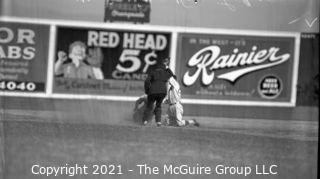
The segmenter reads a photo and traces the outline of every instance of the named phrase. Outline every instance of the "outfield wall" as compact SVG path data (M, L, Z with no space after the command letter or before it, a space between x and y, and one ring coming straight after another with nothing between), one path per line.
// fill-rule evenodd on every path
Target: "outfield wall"
M182 85L183 102L185 106L186 115L194 116L201 115L205 116L230 117L272 118L284 114L290 119L302 110L297 107L297 95L314 95L314 91L303 91L299 94L299 86L305 85L302 81L298 82L298 76L306 79L318 72L310 63L319 57L316 50L306 54L308 63L301 62L300 33L290 32L242 31L219 29L191 28L143 25L113 24L13 18L1 18L1 45L2 49L1 68L1 96L21 97L42 99L99 100L115 101L115 105L132 104L143 92L143 81L148 71L152 70L156 62L168 56L172 59L170 67L177 75L179 81ZM100 68L104 78L97 79L71 79L55 74L54 68L59 50L68 53L69 45L76 41L81 41L88 46L100 48L102 52L102 63ZM310 39L319 40L319 36L311 34ZM316 106L317 102L315 103L308 101L306 105ZM308 110L303 110L306 118L310 115ZM298 70L305 72L299 76ZM309 83L316 84L310 79ZM3 103L5 107L10 103ZM317 115L316 111L311 115Z

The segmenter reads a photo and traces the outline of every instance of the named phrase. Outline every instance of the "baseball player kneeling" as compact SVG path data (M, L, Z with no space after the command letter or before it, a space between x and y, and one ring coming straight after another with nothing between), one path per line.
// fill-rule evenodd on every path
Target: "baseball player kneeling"
M183 117L183 107L181 103L181 92L179 83L172 77L169 79L168 86L169 90L168 88L167 99L164 101L169 104L169 107L167 112L167 116L165 120L165 124L171 126L180 126L178 127L185 126L195 126L199 127L199 123L194 119L190 120L184 120Z

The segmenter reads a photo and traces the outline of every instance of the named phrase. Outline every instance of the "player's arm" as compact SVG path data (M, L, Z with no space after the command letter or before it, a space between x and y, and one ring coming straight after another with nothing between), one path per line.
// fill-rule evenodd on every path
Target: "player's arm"
M151 72L148 76L144 83L144 87L146 95L147 94L149 94L149 91L151 87L151 82L153 78L153 73Z
M169 82L168 81L166 86L167 88L167 92L165 97L163 101L164 104L169 104L169 98L170 88L171 86Z
M172 77L175 79L177 79L176 75L171 71L172 70L168 68L166 69L167 71L170 75Z

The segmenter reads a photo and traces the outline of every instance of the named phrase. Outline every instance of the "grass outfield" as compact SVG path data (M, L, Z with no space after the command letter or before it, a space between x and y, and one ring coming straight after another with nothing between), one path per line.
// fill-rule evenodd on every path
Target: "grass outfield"
M250 178L254 179L259 178L297 179L304 178L308 179L317 178L317 152L318 140L306 140L302 139L274 137L269 135L254 135L238 131L228 131L205 128L185 128L163 127L159 128L151 126L145 127L134 125L120 125L67 123L8 120L7 115L5 121L0 122L1 145L4 152L3 179L56 178L119 178L128 179L153 178L157 179L168 178L182 178L186 179L201 178ZM161 171L164 164L172 164L176 166L186 165L193 166L199 165L204 166L210 166L213 170L211 175L175 175L167 174L149 175L139 174L138 164L146 164L159 167ZM63 175L48 177L31 174L31 167L36 164L43 166L72 166L76 164L89 166L89 174L70 177ZM214 170L217 165L232 166L248 166L254 168L256 164L268 166L277 165L273 170L279 173L275 175L256 175L253 170L249 176L225 174L218 175ZM92 175L92 168L95 164L100 165L121 164L123 175Z

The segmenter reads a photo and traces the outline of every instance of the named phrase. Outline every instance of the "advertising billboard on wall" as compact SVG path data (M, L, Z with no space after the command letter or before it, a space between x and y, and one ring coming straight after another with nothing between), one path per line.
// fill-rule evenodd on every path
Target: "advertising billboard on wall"
M146 23L150 22L151 2L151 0L105 0L105 13L104 20L105 22L110 21L108 22L119 21L125 22L142 23Z
M246 102L292 102L294 78L296 71L294 71L294 65L298 59L295 55L296 38L292 37L247 35L200 34L184 33L178 34L177 69L179 80L182 85L182 93L184 98L189 99L216 100Z
M301 36L300 54L299 67L299 75L297 89L297 106L319 106L319 97L320 93L319 86L319 45L319 34L309 33L302 33Z
M152 69L158 61L169 56L171 37L171 33L146 31L137 31L110 29L97 29L69 27L61 26L57 28L56 48L56 54L54 68L54 78L53 93L104 95L137 96L144 92L143 83L147 76L148 71Z
M49 29L49 25L40 25L19 23L7 22L1 22L0 29L0 91L23 92L44 92L46 88L47 65L48 53Z

